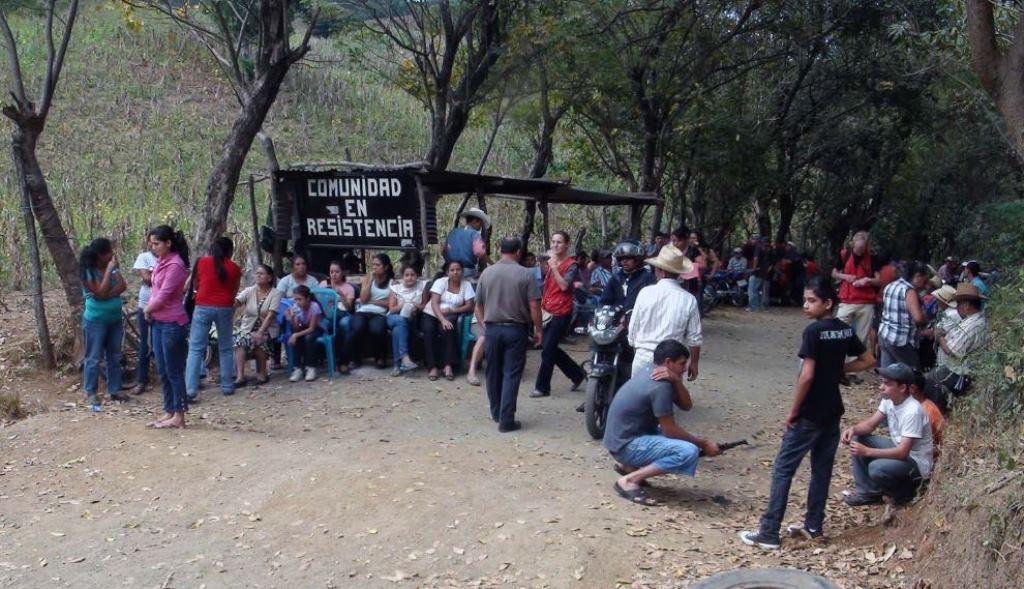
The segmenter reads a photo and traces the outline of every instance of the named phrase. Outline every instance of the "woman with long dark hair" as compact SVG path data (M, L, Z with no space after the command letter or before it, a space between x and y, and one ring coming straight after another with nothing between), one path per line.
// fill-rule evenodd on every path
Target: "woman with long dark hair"
M548 267L544 269L545 274L541 308L552 316L544 328L541 361L535 383L535 389L529 397L546 397L550 395L551 379L556 366L572 381L574 391L586 380L586 372L558 345L570 326L574 307L573 292L573 285L578 275L576 260L568 254L570 236L564 231L557 231L552 234L549 254Z
M225 395L233 395L235 390L235 364L233 350L233 334L234 302L240 285L241 269L230 259L233 254L233 241L226 237L220 237L211 245L210 254L199 259L196 263L192 288L195 293L195 304L189 337L189 349L186 367L186 392L191 402L198 397L200 375L210 337L211 326L216 326L221 392Z
M380 253L373 257L370 270L362 279L358 307L352 319L351 328L345 335L345 350L353 355L350 368L367 354L355 352L358 349L367 350L375 358L377 368L386 367L387 325L388 301L391 291L390 286L394 278L394 272L391 260L386 254ZM369 338L368 346L356 348L356 343L359 337L365 334Z
M459 260L450 260L446 267L446 275L435 280L430 289L430 301L426 306L422 324L423 329L426 364L429 369L428 378L437 381L439 368L443 370L444 377L449 380L454 380L453 366L459 363L458 324L460 315L471 312L474 304L475 294L473 287L463 276L464 268Z
M121 294L126 289L126 283L118 267L110 239L97 238L82 250L79 259L85 304L82 322L85 350L83 388L88 403L95 412L101 410L97 394L101 358L105 359L107 392L110 399L120 401L127 400L121 393L122 376L121 355L123 336L122 301Z
M183 234L166 225L161 225L152 229L148 235L150 249L159 260L152 274L152 291L144 314L151 325L151 336L156 366L160 376L165 414L149 424L155 428L185 428L185 413L188 407L188 400L185 389L186 341L189 319L184 306L184 297L188 278L189 248Z

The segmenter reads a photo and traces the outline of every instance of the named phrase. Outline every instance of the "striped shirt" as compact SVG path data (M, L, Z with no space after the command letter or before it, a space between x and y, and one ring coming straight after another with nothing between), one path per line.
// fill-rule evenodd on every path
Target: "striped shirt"
M907 292L914 287L903 278L901 278L886 286L883 294L882 313L879 331L879 338L893 346L910 346L917 347L918 329L909 312L907 305Z

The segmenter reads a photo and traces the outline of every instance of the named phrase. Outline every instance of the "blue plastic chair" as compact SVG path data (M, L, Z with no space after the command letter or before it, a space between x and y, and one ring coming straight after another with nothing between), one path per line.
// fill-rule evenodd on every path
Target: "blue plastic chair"
M282 298L277 313L277 319L280 329L280 334L277 341L284 347L286 356L287 366L287 370L290 375L294 367L292 349L287 343L292 333L291 324L285 317L286 311L294 306L294 302L289 298Z
M310 290L313 296L319 304L323 312L321 323L324 333L316 339L318 343L324 346L328 370L328 379L332 381L335 373L335 365L334 342L336 334L339 296L332 288L314 288Z
M477 340L477 336L473 334L471 329L473 314L469 313L462 316L461 324L460 353L460 365L465 368L468 367L469 360L467 360L470 351Z

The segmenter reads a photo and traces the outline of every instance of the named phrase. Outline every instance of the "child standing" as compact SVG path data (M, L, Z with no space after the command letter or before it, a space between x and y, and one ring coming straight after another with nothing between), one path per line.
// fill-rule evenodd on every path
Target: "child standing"
M323 333L323 329L319 326L322 311L318 303L313 299L310 289L304 285L295 286L292 297L294 305L284 313L292 328L292 333L287 342L292 351L294 368L289 380L296 383L300 380L311 381L316 380L316 365L317 338Z
M808 491L807 510L803 525L789 526L789 535L813 538L821 536L825 508L834 460L840 438L840 418L845 413L838 385L843 374L868 370L876 361L849 325L832 316L839 300L830 282L819 278L811 281L804 292L803 314L813 322L804 330L800 352L801 368L794 390L794 398L791 409L785 420L786 431L774 462L769 502L758 531L741 531L738 535L744 544L771 550L781 547L779 532L785 511L793 476L808 451L811 457L811 479ZM846 363L846 357L857 357L855 361Z

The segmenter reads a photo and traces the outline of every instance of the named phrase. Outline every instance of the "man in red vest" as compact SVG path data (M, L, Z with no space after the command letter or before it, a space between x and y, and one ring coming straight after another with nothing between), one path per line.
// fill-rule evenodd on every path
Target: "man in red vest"
M840 302L836 315L838 319L853 327L858 338L867 346L873 321L880 282L879 265L870 252L868 234L864 230L854 234L849 247L842 250L832 272L832 278L840 282L839 297Z

